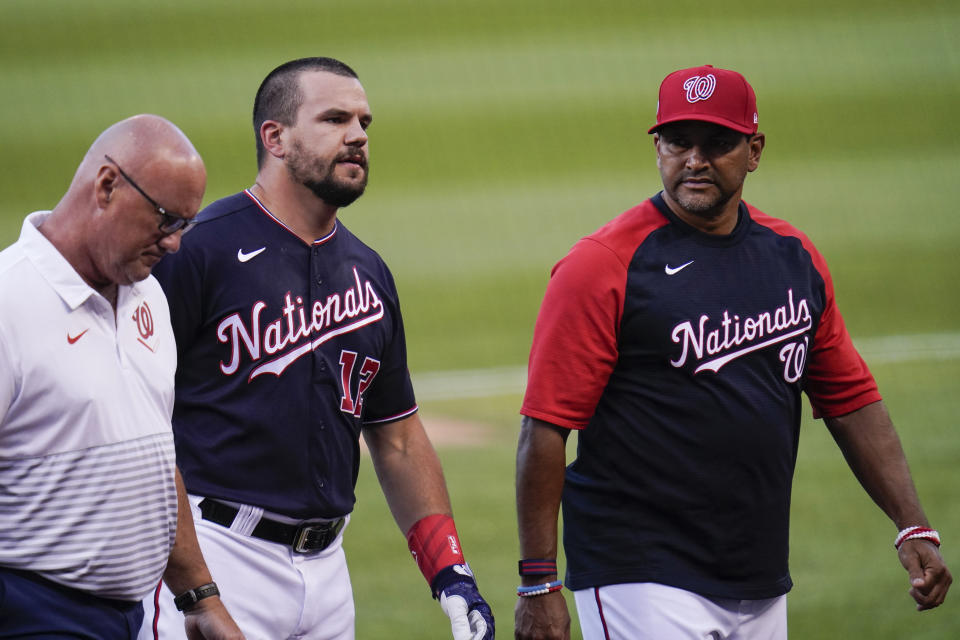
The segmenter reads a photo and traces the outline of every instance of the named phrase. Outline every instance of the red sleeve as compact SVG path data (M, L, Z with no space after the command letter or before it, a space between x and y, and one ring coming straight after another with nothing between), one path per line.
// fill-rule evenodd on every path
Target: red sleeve
M807 380L805 389L813 409L814 417L834 417L844 415L881 399L876 382L863 359L856 350L835 301L833 282L824 258L806 237L800 236L825 284L826 300L807 365Z
M589 422L618 358L618 335L623 309L627 267L614 251L591 238L586 238L574 245L569 254L554 267L536 323L528 368L528 383L521 411L524 415L566 428L583 429Z

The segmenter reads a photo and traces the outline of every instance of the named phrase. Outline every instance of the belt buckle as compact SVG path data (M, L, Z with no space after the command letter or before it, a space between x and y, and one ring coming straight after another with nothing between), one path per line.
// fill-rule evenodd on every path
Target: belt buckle
M344 520L342 518L333 522L318 524L304 524L299 526L295 535L292 546L294 551L300 553L322 550L326 548L336 537L342 528Z

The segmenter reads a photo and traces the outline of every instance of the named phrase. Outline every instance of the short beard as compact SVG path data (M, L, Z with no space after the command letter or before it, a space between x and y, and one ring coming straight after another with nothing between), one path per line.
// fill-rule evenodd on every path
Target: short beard
M366 179L359 185L347 185L340 183L334 178L329 175L322 180L316 180L308 179L302 180L302 184L308 188L319 198L329 205L339 208L345 207L351 204L364 193L366 185Z
M311 165L301 145L294 144L294 153L287 158L285 163L293 179L307 187L320 199L332 206L339 208L346 207L352 203L364 193L368 177L368 164L363 164L364 175L361 183L353 185L340 182L333 174L337 164L337 159L333 160L326 168L325 174L320 178L313 177L314 169L319 169L318 165Z

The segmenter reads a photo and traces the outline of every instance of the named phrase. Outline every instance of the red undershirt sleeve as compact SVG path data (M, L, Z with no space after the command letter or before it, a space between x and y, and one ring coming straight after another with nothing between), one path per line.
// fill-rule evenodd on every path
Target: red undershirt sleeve
M826 304L814 340L813 347L807 365L807 377L805 390L811 403L815 418L841 416L881 399L877 385L865 362L855 348L836 303L832 279L824 259L805 237L804 243L812 257L814 264L824 281L826 293Z
M586 238L578 242L564 258L554 267L536 323L528 368L528 383L521 414L559 426L574 429L585 428L592 415L618 358L618 334L623 311L627 267L611 249L591 238Z

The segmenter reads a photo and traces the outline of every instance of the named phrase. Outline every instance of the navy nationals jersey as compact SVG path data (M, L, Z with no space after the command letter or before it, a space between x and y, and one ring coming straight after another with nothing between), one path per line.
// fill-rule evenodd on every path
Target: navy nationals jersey
M801 390L806 392L818 416L839 416L880 399L874 380L854 348L834 302L832 283L823 258L801 232L742 203L736 229L726 237L704 234L676 218L659 195L622 214L578 244L555 267L536 325L522 414L579 431L577 458L567 468L562 505L569 588L577 589L629 582L656 582L711 596L750 599L777 597L791 588L787 562L790 496L801 418Z
M327 236L307 245L277 219L247 190L213 203L198 215L196 227L184 237L180 251L164 258L153 271L167 294L179 352L173 421L178 465L189 493L252 505L295 518L337 517L352 511L359 461L360 426L396 421L417 411L407 367L403 326L394 281L382 259L338 222Z

